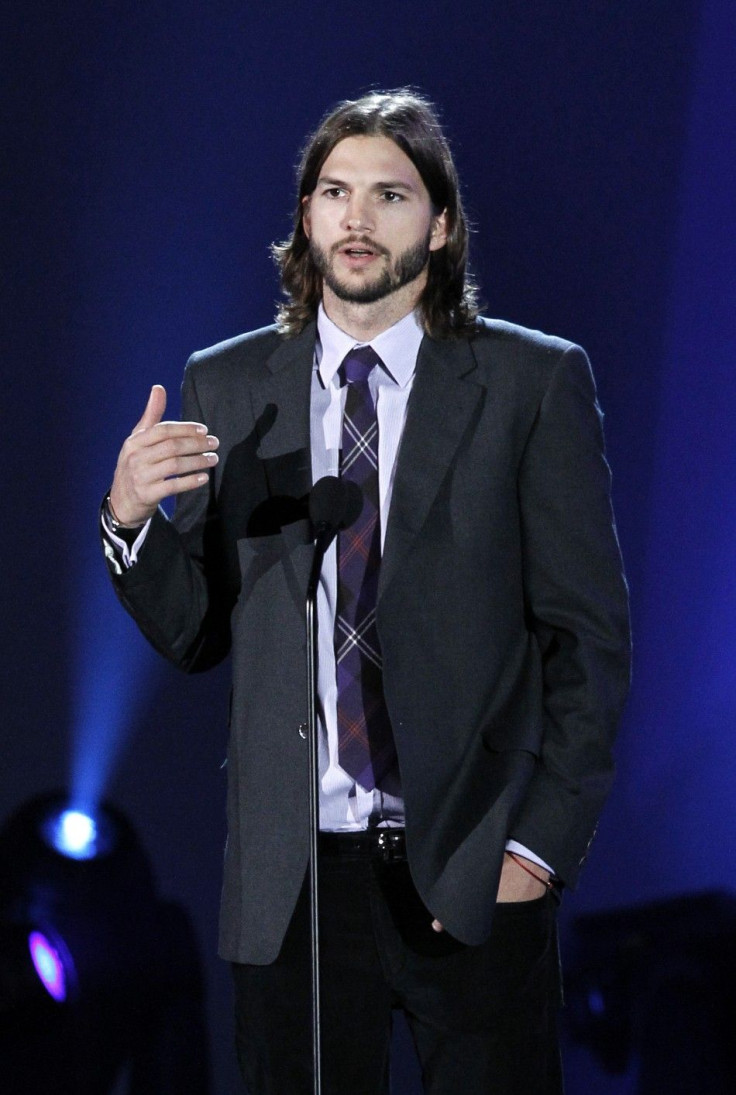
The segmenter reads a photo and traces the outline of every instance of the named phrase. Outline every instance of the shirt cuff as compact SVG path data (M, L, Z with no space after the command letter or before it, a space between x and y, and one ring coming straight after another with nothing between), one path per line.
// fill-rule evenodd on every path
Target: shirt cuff
M522 844L514 840L508 839L506 845L506 851L519 855L531 861L554 876L555 872L552 867Z
M102 530L107 544L115 549L114 554L120 567L120 571L129 569L138 561L138 554L144 542L151 523L151 518L143 525L135 541L130 545L124 540L113 532L103 508L100 518Z

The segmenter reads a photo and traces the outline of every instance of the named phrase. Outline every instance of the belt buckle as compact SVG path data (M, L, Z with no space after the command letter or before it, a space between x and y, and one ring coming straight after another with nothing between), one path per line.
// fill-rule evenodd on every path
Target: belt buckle
M396 843L391 840L391 835L390 831L383 831L378 834L377 845L381 858L385 862L392 862L397 858Z

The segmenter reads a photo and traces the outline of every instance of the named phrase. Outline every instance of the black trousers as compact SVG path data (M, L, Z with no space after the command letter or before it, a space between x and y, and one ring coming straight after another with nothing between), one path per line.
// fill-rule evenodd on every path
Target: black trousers
M389 1055L392 1008L405 1010L421 1066L424 1090L432 1095L562 1095L562 1081L556 1022L561 999L555 898L549 895L528 902L497 905L491 938L482 946L470 947L431 929L432 918L418 897L405 862L386 863L366 856L352 858L325 856L320 858L320 919L323 1091L327 1095L386 1095L389 1091ZM269 966L234 964L237 1051L249 1095L309 1095L312 1089L308 884L306 880L278 959Z

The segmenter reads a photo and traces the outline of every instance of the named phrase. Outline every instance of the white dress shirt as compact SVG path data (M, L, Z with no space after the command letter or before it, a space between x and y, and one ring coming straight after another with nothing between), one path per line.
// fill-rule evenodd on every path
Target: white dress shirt
M335 831L360 830L373 825L404 826L404 811L397 769L387 774L380 789L365 790L340 767L338 753L336 669L334 647L334 627L337 597L337 545L333 542L325 557L317 597L318 631L318 683L320 735L320 828ZM369 385L375 404L378 424L379 511L382 548L392 493L396 462L423 332L412 312L369 343L383 363L370 374ZM313 482L325 475L338 475L343 414L347 386L339 387L338 370L349 351L361 344L337 327L320 307L318 314L318 337L311 395L311 453Z

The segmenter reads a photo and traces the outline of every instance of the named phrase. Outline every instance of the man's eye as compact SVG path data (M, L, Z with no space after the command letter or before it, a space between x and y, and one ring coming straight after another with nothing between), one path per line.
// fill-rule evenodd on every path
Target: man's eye
M400 202L404 199L399 193L392 191L384 191L383 196L384 200L390 203L395 203Z
M324 195L331 198L336 198L341 197L344 193L343 188L337 187L331 187L324 190Z

